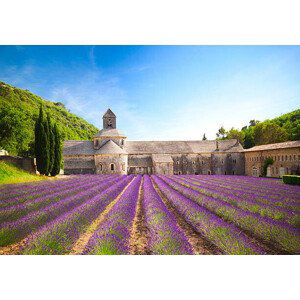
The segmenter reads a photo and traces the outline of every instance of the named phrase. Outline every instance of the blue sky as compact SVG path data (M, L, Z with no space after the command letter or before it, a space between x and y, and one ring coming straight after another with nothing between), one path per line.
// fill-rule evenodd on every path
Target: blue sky
M252 119L265 120L299 108L300 98L300 46L294 46L0 46L0 80L21 88L29 90L49 100L63 102L70 111L81 116L99 128L102 128L102 115L109 107L117 114L117 127L125 132L130 140L186 140L201 139L204 132L209 139L214 139L219 126L241 128Z

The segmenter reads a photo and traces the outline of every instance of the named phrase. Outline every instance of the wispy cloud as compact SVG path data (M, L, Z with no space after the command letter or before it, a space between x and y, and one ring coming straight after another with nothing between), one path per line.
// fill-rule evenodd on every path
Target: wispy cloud
M11 65L7 67L2 69L0 73L0 79L5 82L9 83L13 85L19 85L23 84L28 80L33 77L35 71L35 67L33 63L31 62L26 62L25 64L21 65Z

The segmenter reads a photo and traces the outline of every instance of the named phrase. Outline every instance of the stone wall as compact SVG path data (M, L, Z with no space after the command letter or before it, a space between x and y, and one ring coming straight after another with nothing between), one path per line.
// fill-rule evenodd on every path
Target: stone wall
M64 159L64 174L68 175L71 174L94 174L95 172L95 167L94 156L75 155L73 156L65 156Z
M36 173L36 168L35 159L33 158L27 158L14 156L2 155L0 157L0 161L2 161L10 163L21 169L22 169L31 173Z
M108 174L180 174L191 174L195 175L202 174L244 175L245 170L244 161L244 153L240 152L234 153L217 152L213 153L191 154L179 154L170 156L170 161L153 161L151 155L132 155L120 154L116 155L102 154L91 156L65 156L65 174L83 174L87 173Z
M286 174L294 174L299 173L300 169L300 147L295 147L293 148L287 148L270 150L266 150L245 152L245 174L248 176L261 176L263 171L263 167L264 161L267 157L271 157L275 162L269 168L268 176L273 177L281 177Z
M196 174L194 175L203 174L212 174L235 175L244 175L244 155L242 152L232 153L220 153L216 152L216 153L191 154L185 155L180 155L172 156L174 163L174 174Z
M128 160L127 155L121 154L117 154L119 155L95 155L95 162L96 174L123 174L123 175L127 174L128 162Z
M173 175L173 163L167 162L155 162L153 168L154 174L172 175Z

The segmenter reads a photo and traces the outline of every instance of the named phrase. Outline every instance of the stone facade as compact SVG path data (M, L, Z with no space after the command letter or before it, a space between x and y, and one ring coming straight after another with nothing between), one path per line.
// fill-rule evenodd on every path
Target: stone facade
M116 116L109 108L103 117L103 129L98 132L94 137L92 141L65 141L63 154L64 156L64 174L85 174L89 173L104 174L214 174L243 175L245 171L244 155L242 146L235 139L218 141L211 140L199 141L128 141L126 135L116 128Z
M296 174L300 175L300 141L292 141L288 142L273 144L257 146L252 148L244 150L245 156L245 174L249 176L261 176L263 171L263 167L265 159L269 157L273 159L274 163L268 167L267 174L268 177L281 177L286 174Z

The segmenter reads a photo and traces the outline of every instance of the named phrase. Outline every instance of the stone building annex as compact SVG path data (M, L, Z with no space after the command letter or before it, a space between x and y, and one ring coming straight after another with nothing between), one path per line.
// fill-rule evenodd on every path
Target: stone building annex
M90 173L103 174L214 174L243 175L245 171L244 149L238 141L234 139L217 141L213 140L197 141L131 141L116 127L116 116L109 108L103 117L103 129L98 132L94 137L92 141L65 141L63 153L64 157L64 174L86 174Z

